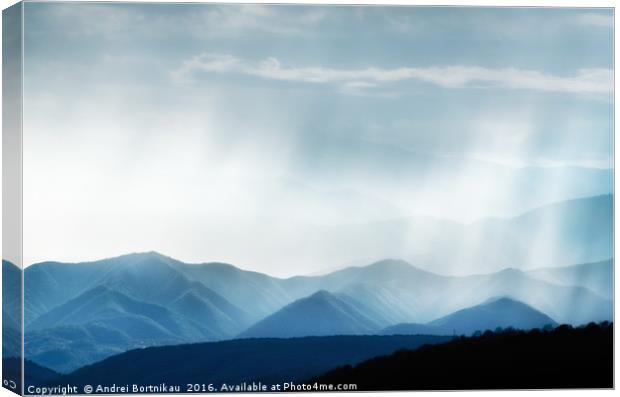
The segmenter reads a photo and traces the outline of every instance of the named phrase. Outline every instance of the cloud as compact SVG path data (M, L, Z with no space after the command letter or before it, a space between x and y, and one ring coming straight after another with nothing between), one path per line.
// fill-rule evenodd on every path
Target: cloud
M578 69L573 75L563 76L546 73L541 71L510 68L493 69L479 66L437 66L420 68L412 67L403 67L388 69L373 67L358 69L340 69L310 66L299 67L283 65L278 59L272 57L257 61L248 60L225 54L203 53L182 62L181 66L171 74L173 78L180 81L192 79L203 73L234 74L245 75L270 80L323 84L336 84L346 88L370 88L391 83L412 80L425 82L446 88L493 88L581 94L610 94L613 89L613 71L609 69Z

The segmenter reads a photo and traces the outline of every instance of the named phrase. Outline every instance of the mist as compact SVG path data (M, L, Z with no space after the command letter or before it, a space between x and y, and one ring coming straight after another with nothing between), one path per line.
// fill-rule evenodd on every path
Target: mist
M612 256L605 242L589 251L568 246L576 239L566 232L564 220L576 218L570 227L587 227L590 214L577 203L581 217L553 203L610 194L613 186L612 60L606 56L613 29L582 17L579 10L548 12L555 29L542 29L534 45L505 26L480 25L490 10L469 11L445 21L432 40L413 28L419 18L442 18L439 14L407 7L396 15L362 7L242 7L207 5L178 7L164 19L137 5L56 5L26 4L24 113L24 264L50 260L77 262L152 250L192 263L219 261L279 276L310 273L387 258L400 258L443 274L475 274L509 267L526 268L567 265ZM506 64L496 64L502 46L484 41L480 26L487 32L500 32L514 49ZM536 27L538 15L506 8L496 12ZM550 205L552 215L538 215L531 229L519 226L520 215ZM438 45L456 31L463 32L464 42L440 52ZM551 45L562 49L564 56L541 63L539 54ZM595 199L591 212L611 211L611 200ZM270 30L272 22L292 17L301 23ZM565 46L576 33L589 37L587 50L577 43ZM58 28L69 21L98 21L78 25L74 34ZM369 26L375 33L371 41L364 42L361 26ZM398 49L410 47L427 54L424 59ZM179 33L163 40L152 31ZM510 237L513 245L505 247L499 236ZM602 9L596 22L612 15Z

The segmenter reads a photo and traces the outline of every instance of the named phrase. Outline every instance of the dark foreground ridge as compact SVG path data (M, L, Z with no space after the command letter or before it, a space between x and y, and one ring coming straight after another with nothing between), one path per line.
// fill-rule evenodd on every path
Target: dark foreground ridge
M117 355L77 370L72 373L47 382L48 385L69 384L82 387L87 384L116 385L132 384L145 385L164 383L171 385L185 385L189 383L211 383L218 385L225 383L258 382L269 384L303 380L323 373L333 368L347 364L356 364L373 357L389 354L402 349L415 349L423 345L447 342L452 336L421 336L401 335L397 336L336 336L281 339L274 338L254 339L240 339L228 341L137 349ZM29 375L26 371L26 385L30 384Z
M402 350L387 356L374 358L355 366L345 366L331 371L310 381L330 384L356 383L359 390L371 391L388 390L443 390L466 389L536 389L559 388L613 388L613 325L605 322L598 324L592 323L584 327L576 328L564 325L550 331L532 330L528 332L511 330L495 333L488 331L477 337L461 337L440 345L428 345L416 350Z

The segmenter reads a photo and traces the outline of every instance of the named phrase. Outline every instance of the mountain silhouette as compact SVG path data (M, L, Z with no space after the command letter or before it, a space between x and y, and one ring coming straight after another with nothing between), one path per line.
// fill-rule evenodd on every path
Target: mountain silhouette
M238 336L239 338L274 337L284 338L308 336L343 335L349 335L372 334L378 329L378 325L372 320L372 314L329 292L321 290L308 297L297 300L255 324Z
M557 326L556 322L545 314L523 303L504 297L505 298L494 299L489 302L469 308L463 309L425 324L399 324L385 328L379 333L384 335L405 334L442 335L470 335L477 331L495 330L497 328L513 328L526 330L548 326Z
M526 273L536 278L553 283L570 286L580 286L588 289L606 299L613 299L613 283L609 282L613 279L613 260L607 260L594 263L583 264L561 267L550 267L531 270Z
M219 340L236 337L246 330L265 336L286 335L282 327L269 327L269 317L297 300L307 298L318 291L326 291L298 307L289 308L277 316L300 318L316 304L328 320L324 325L306 318L286 323L298 325L290 335L369 334L399 323L426 323L497 296L508 296L548 315L559 322L577 324L612 319L612 302L584 287L553 283L535 278L536 274L513 269L487 274L458 277L438 275L421 269L401 260L386 259L366 266L346 268L326 275L313 277L302 276L281 279L219 263L195 265L184 263L154 252L148 252L80 264L42 263L25 269L26 296L25 307L27 319L25 352L28 359L57 371L66 372L133 348ZM579 275L586 279L589 273L600 274L598 265L582 265ZM19 341L19 333L5 327L5 339ZM96 299L90 300L97 291L108 291ZM235 303L244 303L243 310Z
M613 302L609 299L605 299L586 288L579 286L572 286L560 285L540 280L527 273L517 269L510 268L490 274L466 277L460 280L467 280L465 287L468 292L455 295L465 302L482 302L492 297L507 296L524 303L546 314L558 322L579 325L594 322L612 320Z
M345 248L356 255L343 255L332 260L342 263L348 263L366 257L365 263L386 258L401 258L439 274L450 275L464 275L476 273L491 273L507 267L513 267L521 270L602 261L613 257L613 195L607 194L546 204L515 216L487 218L465 224L432 217L419 215L388 220L324 228L307 237L318 242L323 249L336 252Z
M218 340L234 335L249 326L249 320L245 312L199 282L192 281L174 267L183 264L156 253L150 252L83 264L62 265L57 263L43 264L32 266L36 282L44 279L62 281L62 277L66 278L68 289L62 292L52 290L56 283L39 287L50 292L52 301L58 304L30 321L26 326L25 357L60 372L66 372L115 354L138 347ZM36 294L26 296L26 308L46 308L50 306L39 290ZM37 288L30 278L27 270L27 291ZM62 299L67 297L67 290L80 294L62 303ZM74 348L79 344L79 354Z
M305 383L338 384L356 384L359 391L406 390L548 389L563 388L613 388L613 326L608 323L592 324L575 329L565 324L551 331L532 330L528 331L505 330L497 333L489 331L478 337L460 337L443 344L424 346L416 350L402 350L387 356L374 358L354 366L343 366L316 377L307 379Z
M28 359L57 371L66 372L133 348L222 340L238 337L354 334L370 334L397 324L427 324L432 321L497 297L505 296L543 313L558 322L575 325L612 319L613 261L549 268L561 264L553 254L537 261L545 265L532 270L520 270L532 264L538 248L566 246L567 251L591 252L586 257L598 257L604 250L611 204L611 196L599 196L548 205L514 218L485 220L466 225L431 218L390 221L376 224L377 245L383 246L385 238L401 247L431 247L439 255L448 255L439 263L422 255L410 261L389 258L408 257L406 252L395 248L389 257L361 266L353 266L323 275L280 278L241 269L225 263L188 264L153 251L82 263L43 262L24 269L25 354ZM5 346L19 346L19 330L7 326L20 323L20 318L13 319L10 314L22 310L3 310ZM487 273L460 276L448 275L447 268L463 271L472 257L483 268L494 268ZM440 231L441 243L426 245L423 238L412 243L408 239L425 229L429 235ZM359 225L357 231L350 230L350 239L362 241L367 225ZM580 224L594 229L587 233L576 229ZM516 267L496 271L498 264ZM548 236L537 235L539 229L552 233ZM556 220L568 230L556 230ZM441 274L425 270L431 267L445 272Z
M515 217L504 219L499 218L482 220L469 225L466 230L466 235L452 245L447 253L467 252L467 255L461 255L461 261L477 261L488 271L494 271L492 265L501 263L523 269L535 267L546 267L550 265L584 263L606 260L613 257L613 194L576 199L553 203L532 210ZM452 261L443 263L455 263Z

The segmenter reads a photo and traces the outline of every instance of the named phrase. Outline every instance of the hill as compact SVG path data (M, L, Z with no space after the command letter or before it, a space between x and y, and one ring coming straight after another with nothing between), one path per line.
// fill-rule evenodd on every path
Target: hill
M330 336L281 339L245 339L175 346L154 347L129 351L77 370L71 374L55 379L60 384L67 383L75 385L94 384L133 384L146 385L164 382L168 384L207 383L221 384L259 381L268 384L302 380L319 374L333 367L347 363L357 363L369 358L390 353L403 348L415 349L425 344L446 342L450 337L426 336Z
M470 335L478 331L494 330L498 328L511 328L526 330L548 326L557 326L556 322L545 314L517 301L507 298L499 298L483 304L461 310L425 324L399 324L385 328L380 333L384 335L407 334L440 335Z
M438 274L462 276L475 273L491 273L507 267L525 270L537 268L603 261L613 257L613 195L607 194L598 196L571 196L581 198L563 201L546 201L544 205L533 207L525 212L509 211L506 216L481 219L470 223L458 223L434 217L416 215L381 221L325 227L307 236L309 241L314 241L325 251L340 254L330 259L331 263L371 262L387 258L400 258Z
M375 358L357 365L338 368L318 377L313 378L305 383L339 384L356 384L359 391L400 390L512 389L583 388L613 388L613 327L607 323L599 325L591 324L583 328L574 329L569 326L562 326L548 332L534 330L527 332L519 331L489 332L479 337L463 337L440 345L424 346L417 350L403 350L388 356Z
M346 300L324 290L320 290L308 297L297 300L257 323L239 335L240 338L259 337L273 337L284 338L308 336L349 335L374 334L379 327L373 319L373 315L362 308L353 304Z

